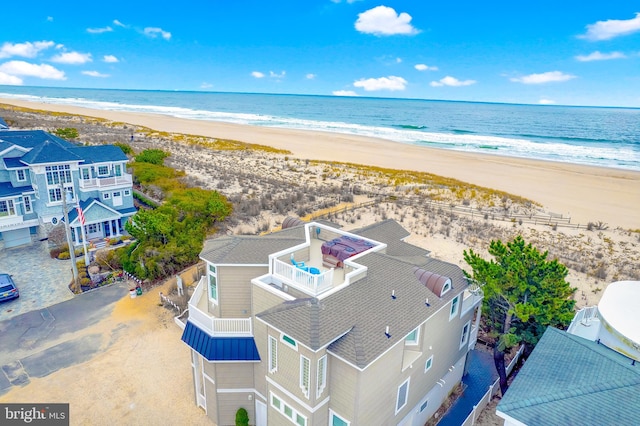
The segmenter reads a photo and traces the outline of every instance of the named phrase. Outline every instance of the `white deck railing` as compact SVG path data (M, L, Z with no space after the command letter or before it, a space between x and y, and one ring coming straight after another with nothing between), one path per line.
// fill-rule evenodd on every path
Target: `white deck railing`
M575 315L572 321L567 330L568 333L575 334L575 329L580 325L584 326L588 326L593 319L598 318L598 310L597 306L593 306L580 309Z
M132 176L128 174L125 174L121 176L105 177L101 178L81 179L79 181L79 186L84 189L91 188L98 188L111 186L132 184Z
M0 229L9 229L26 227L31 226L35 226L39 225L39 219L34 219L24 220L24 215L15 215L13 216L0 216Z
M312 274L295 266L274 258L274 275L281 279L289 285L309 295L316 296L327 290L331 289L333 282L333 269L330 269L320 274Z
M463 299L462 304L461 315L463 315L475 306L478 302L482 300L484 296L482 289L478 285L472 284L463 292Z
M206 280L206 276L203 276L198 283L189 301L189 320L204 331L213 336L252 336L251 318L217 318L198 308L198 303L202 297L207 297L205 290Z

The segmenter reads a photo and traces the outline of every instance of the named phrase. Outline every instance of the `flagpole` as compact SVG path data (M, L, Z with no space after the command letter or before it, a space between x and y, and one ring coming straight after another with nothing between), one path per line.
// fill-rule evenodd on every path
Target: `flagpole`
M81 225L81 231L83 247L84 254L85 264L88 268L90 262L87 249L86 241L85 222L84 215L80 206L80 202L78 198L77 204L78 218Z

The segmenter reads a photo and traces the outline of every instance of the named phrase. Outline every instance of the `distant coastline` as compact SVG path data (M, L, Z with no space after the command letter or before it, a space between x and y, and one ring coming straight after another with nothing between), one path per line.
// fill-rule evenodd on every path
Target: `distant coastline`
M384 139L400 143L456 151L559 162L640 171L640 109L628 108L535 105L389 98L346 97L209 92L196 92L26 87L1 86L0 97L48 104L65 105L110 111L162 114L179 118L274 128L305 130Z

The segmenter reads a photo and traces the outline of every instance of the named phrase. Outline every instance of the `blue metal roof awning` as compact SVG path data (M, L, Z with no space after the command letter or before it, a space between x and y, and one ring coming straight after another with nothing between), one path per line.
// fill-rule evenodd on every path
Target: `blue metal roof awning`
M209 361L216 362L225 361L229 362L238 361L260 361L259 354L253 337L212 337L189 321L188 320L181 339L184 342L203 356Z

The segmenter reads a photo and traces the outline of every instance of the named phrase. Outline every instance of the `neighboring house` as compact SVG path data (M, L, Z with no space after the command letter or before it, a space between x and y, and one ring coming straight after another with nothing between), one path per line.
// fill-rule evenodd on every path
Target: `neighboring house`
M634 425L639 423L640 415L640 351L640 281L624 281L610 284L605 291L598 306L586 308L579 311L566 332L549 327L497 407L496 414L505 420L505 426L568 425L572 424L589 425Z
M45 236L48 230L63 220L63 195L68 192L67 208L74 242L81 245L82 235L76 207L79 202L84 214L87 240L121 235L126 221L135 211L132 194L132 176L126 172L127 157L120 148L112 145L92 146L80 146L39 130L0 130L0 243L7 247L30 243L33 235Z
M410 234L396 222L388 220L349 233L322 222L305 223L287 220L282 231L263 236L229 236L207 241L200 256L206 263L206 274L199 282L189 302L189 316L182 338L191 348L196 401L218 425L234 424L235 413L241 407L247 409L253 425L424 425L460 381L464 371L468 352L475 344L479 324L482 290L469 284L458 266L430 258L427 251L402 241Z

